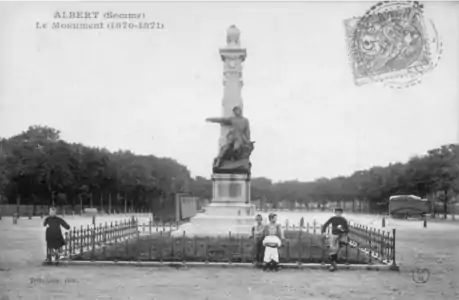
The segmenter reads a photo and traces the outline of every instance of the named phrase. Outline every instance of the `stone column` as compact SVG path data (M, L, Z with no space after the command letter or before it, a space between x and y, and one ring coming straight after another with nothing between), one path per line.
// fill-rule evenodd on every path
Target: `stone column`
M223 75L224 95L222 101L222 117L229 117L233 115L233 108L237 105L243 109L243 100L241 96L241 92L243 85L242 75L243 63L247 55L246 49L240 47L240 31L233 25L227 29L227 43L226 47L219 50L220 55L223 62ZM219 143L220 148L225 142L229 128L222 125Z

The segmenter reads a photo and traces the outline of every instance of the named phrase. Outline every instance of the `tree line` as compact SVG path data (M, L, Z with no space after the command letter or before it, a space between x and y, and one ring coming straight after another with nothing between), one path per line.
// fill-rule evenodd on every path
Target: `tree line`
M79 205L86 206L102 205L105 199L105 205L120 206L127 205L135 209L148 208L153 200L165 197L176 192L186 192L191 179L189 170L185 166L170 158L161 158L151 155L137 155L129 151L123 151L111 152L106 149L85 146L77 143L69 143L61 139L59 130L44 126L31 126L26 131L10 138L0 139L0 193L5 198L7 203L17 203L19 198L21 204L47 205Z
M445 211L448 203L453 203L459 192L459 144L450 144L428 151L425 155L414 156L405 163L392 163L384 167L376 166L366 170L359 170L348 176L340 176L332 178L320 178L311 182L290 181L275 183L266 178L257 178L252 181L252 194L254 198L265 199L269 202L275 203L284 199L307 203L313 202L319 203L351 201L355 199L368 201L371 211L387 211L389 197L393 195L414 195L431 200L432 203L441 202Z
M114 206L128 205L137 209L152 207L151 203L179 192L189 193L199 198L212 199L212 184L210 180L199 176L193 179L187 167L170 158L160 158L153 155L138 155L128 151L111 152L107 150L63 141L58 130L44 126L31 126L25 131L12 137L0 139L0 193L7 203L17 203L19 198L21 204L72 205L91 206L109 202ZM407 163L394 163L384 167L377 166L366 170L359 170L348 176L340 176L332 178L320 178L311 182L287 181L274 183L271 179L261 177L252 179L252 199L258 199L275 204L281 201L308 203L319 203L349 201L356 199L368 201L373 208L386 204L391 195L410 194L442 201L445 205L453 200L459 192L459 144L449 144L429 151L423 155L412 157Z

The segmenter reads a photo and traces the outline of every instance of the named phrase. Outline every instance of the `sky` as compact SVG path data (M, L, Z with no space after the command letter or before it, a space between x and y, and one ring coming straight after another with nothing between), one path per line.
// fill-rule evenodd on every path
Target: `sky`
M423 77L422 83L408 89L392 89L379 84L355 86L347 52L344 20L362 14L376 2L273 2L63 3L1 3L0 9L0 137L8 137L19 133L32 125L47 125L60 130L62 139L113 150L128 149L138 154L170 157L187 166L193 176L210 177L212 160L218 152L219 125L205 123L206 117L218 117L221 113L223 64L217 51L226 44L226 29L234 23L241 31L241 43L248 53L243 72L244 115L250 120L252 136L256 146L251 158L253 177L265 176L276 181L293 180L310 181L318 178L351 175L354 171L405 160L445 144L459 142L459 110L459 4L452 2L425 3L425 15L433 21L444 43L443 54L438 67ZM68 30L36 29L36 22L52 23L55 11L87 11L127 13L145 13L145 22L162 22L164 30Z

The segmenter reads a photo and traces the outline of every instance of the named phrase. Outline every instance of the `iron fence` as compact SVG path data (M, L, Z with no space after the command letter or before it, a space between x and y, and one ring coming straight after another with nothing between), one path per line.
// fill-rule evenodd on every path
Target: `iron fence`
M254 262L254 239L236 236L229 231L227 236L213 237L188 237L185 231L181 237L172 237L171 233L179 228L179 223L163 223L151 221L140 224L137 219L133 218L128 220L83 227L74 228L65 234L66 244L63 249L63 257L73 260L119 260L142 261L192 261L215 262ZM341 262L347 264L380 264L396 266L395 257L395 229L390 232L380 230L357 224L349 224L350 231L348 235L348 243L343 246L340 252ZM279 251L281 262L314 263L326 263L328 259L328 241L321 233L322 225L315 221L311 223L303 221L299 226L295 224L284 226L285 241ZM327 234L331 233L328 227Z

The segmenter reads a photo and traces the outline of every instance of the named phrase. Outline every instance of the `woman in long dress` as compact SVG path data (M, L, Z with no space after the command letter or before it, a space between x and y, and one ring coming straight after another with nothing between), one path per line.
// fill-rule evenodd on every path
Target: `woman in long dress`
M56 209L52 206L49 211L49 215L44 221L44 226L47 226L46 230L46 234L47 254L46 261L51 264L53 255L56 261L59 259L59 251L65 244L65 240L61 230L61 226L67 230L71 229L70 228L69 224L61 218L56 215Z

